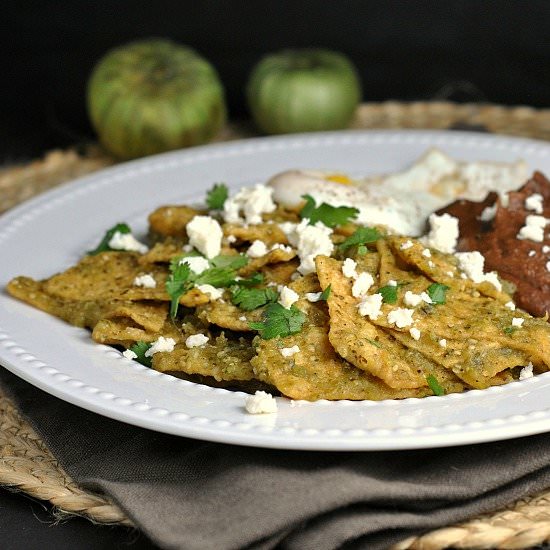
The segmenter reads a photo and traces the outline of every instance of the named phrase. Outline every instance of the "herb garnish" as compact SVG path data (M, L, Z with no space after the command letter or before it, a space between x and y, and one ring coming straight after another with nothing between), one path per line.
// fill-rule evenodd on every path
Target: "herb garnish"
M444 389L439 383L435 377L431 374L426 377L426 380L434 395L439 396L445 395L445 391Z
M264 278L263 274L257 272L253 274L248 278L243 278L235 279L234 283L239 286L247 287L248 288L259 285L263 282Z
M327 301L331 293L331 284L329 284L322 292L319 298L319 301Z
M318 220L328 227L332 228L338 225L344 225L357 217L359 210L356 208L343 206L337 207L324 203L317 207L314 199L309 195L303 195L302 197L307 202L300 212L301 219L308 218L310 225L314 225Z
M376 228L368 227L358 227L354 233L347 238L339 245L340 249L344 250L348 248L356 245L360 248L366 244L374 242L380 239L382 235ZM366 246L365 251L361 254L364 255L366 252ZM358 248L358 253L361 253Z
M152 366L152 358L145 356L145 352L151 347L151 344L143 341L138 341L133 345L129 349L136 354L137 357L134 360L140 363L145 366L150 367Z
M382 348L382 346L378 341L370 339L367 338L366 340L371 344L376 347L378 348Z
M268 340L277 337L285 337L300 332L302 326L306 318L305 314L293 304L288 310L278 303L273 303L268 305L263 314L263 322L249 322L249 327L259 332L262 339Z
M434 304L446 304L446 293L450 287L443 284L437 283L433 283L427 288L427 292L433 303Z
M193 286L189 279L191 271L189 265L186 263L177 263L171 262L170 269L171 273L165 284L166 290L171 299L170 315L173 320L176 317L179 305L179 299L184 294Z
M274 288L270 287L261 289L253 288L248 288L241 286L233 286L231 289L231 300L233 304L246 311L254 310L267 304L276 302L278 298L278 293Z
M225 202L229 195L227 186L222 183L216 183L211 189L207 191L206 203L209 209L214 210L218 210L223 208Z
M113 237L115 233L127 234L131 233L131 229L126 223L122 222L117 224L108 230L106 232L101 241L95 249L88 251L87 255L96 255L100 253L105 251L109 251L113 250L109 245L109 243Z
M398 285L386 285L378 289L378 293L382 295L384 303L393 304L397 303L397 295Z
M517 330L518 327L514 326L508 326L503 329L503 332L508 335L509 335L513 333Z

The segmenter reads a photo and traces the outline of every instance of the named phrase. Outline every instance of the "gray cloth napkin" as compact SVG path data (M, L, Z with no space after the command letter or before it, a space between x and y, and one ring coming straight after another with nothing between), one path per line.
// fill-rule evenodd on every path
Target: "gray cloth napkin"
M108 419L66 403L39 390L0 368L0 383L66 470L80 486L102 491L111 496L155 543L166 549L199 550L249 548L253 549L320 550L339 548L381 549L410 536L490 511L550 486L550 437L546 434L490 444L401 452L307 452L260 449L210 443L157 433Z

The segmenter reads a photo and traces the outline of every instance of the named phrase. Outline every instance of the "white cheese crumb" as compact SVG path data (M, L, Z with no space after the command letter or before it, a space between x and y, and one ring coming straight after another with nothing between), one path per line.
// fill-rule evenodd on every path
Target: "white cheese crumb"
M246 322L247 321L247 317L243 315L239 317L239 320L243 322Z
M546 254L549 252L550 252L550 246L546 245L543 245L542 250L543 253Z
M255 240L246 252L246 255L252 258L258 258L263 256L267 254L268 250L266 245L263 241L259 240Z
M182 251L186 253L193 251L193 246L189 244L186 244L182 246Z
M439 341L439 345L444 348L447 346L447 340L445 339L440 339Z
M395 324L399 328L403 328L412 325L414 321L413 318L414 309L402 308L397 308L389 312L387 319L388 324Z
M398 286L398 285L397 281L393 280L389 280L387 283L387 286L391 286L395 287Z
M413 242L409 240L408 240L400 245L400 250L406 250L412 247L413 247Z
M484 208L479 217L479 220L483 222L488 222L494 219L496 214L497 208L497 203L495 203L491 206L488 206Z
M509 301L503 305L506 307L512 311L513 311L517 308L516 307L513 301Z
M256 391L254 395L247 396L245 402L246 411L250 414L269 414L277 412L277 403L274 397L269 393L262 391Z
M237 237L236 236L231 234L232 235L228 235L226 239L229 244L233 244L234 243L237 241Z
M433 268L435 265L433 261L429 260L428 262L428 266L431 268Z
M440 216L435 214L431 214L428 219L430 227L429 234L420 240L427 246L445 253L454 253L456 246L459 233L458 219L445 213Z
M188 349L189 348L202 347L208 342L209 338L201 333L196 333L198 334L191 335L186 339L185 343Z
M298 345L293 345L295 346L285 348L281 348L280 351L281 355L286 358L291 357L296 354L300 352L300 349Z
M224 292L222 288L217 288L209 284L204 284L200 285L196 285L196 288L206 295L208 295L211 300L217 300L221 298Z
M181 259L179 263L182 264L188 264L191 271L198 275L202 273L206 270L209 269L210 265L207 259L201 256L189 256Z
M550 261L546 262L545 266L547 271L550 271Z
M431 258L431 251L427 248L425 248L422 252L422 256L427 258Z
M414 327L409 330L409 332L410 334L413 339L418 341L419 340L421 335L421 331L418 329Z
M281 223L280 226L292 245L297 249L297 253L300 259L300 263L298 270L302 275L306 275L315 271L315 264L314 260L316 256L321 255L330 256L334 250L334 246L331 239L332 229L319 222L314 225L308 225L309 220L305 219L297 225L290 222Z
M297 279L301 278L302 275L297 271L293 273L292 273L290 277L291 281L296 281Z
M135 359L137 358L137 354L133 351L131 349L127 349L121 354L125 357L131 360Z
M459 266L463 273L475 283L490 282L498 291L502 290L502 286L495 272L491 272L486 274L483 273L485 259L477 250L472 252L468 252L456 253L455 255L458 260Z
M112 249L117 250L121 250L137 252L144 254L148 251L148 247L142 243L136 240L134 236L130 233L123 233L116 231L108 242L108 246Z
M342 272L345 277L355 279L359 276L356 270L357 264L354 260L350 258L346 258L342 265Z
M186 226L186 231L188 235L190 244L198 250L205 256L210 259L220 254L223 235L222 229L218 221L209 216L196 215Z
M357 307L360 315L363 316L368 316L372 320L376 320L380 316L381 312L381 308L383 300L383 296L377 292L376 294L364 296L361 300Z
M519 380L523 380L534 377L533 376L533 365L530 361L529 364L523 368L521 370L519 376Z
M366 272L361 272L358 276L353 284L352 289L352 295L357 298L365 295L369 289L374 283L374 280L371 274Z
M540 215L527 215L525 221L525 225L521 227L519 232L516 237L521 240L530 240L536 242L542 242L544 239L544 229L550 220Z
M535 211L536 214L543 214L543 196L538 193L534 193L525 199L525 209Z
M525 320L522 318L518 318L514 317L512 320L511 325L514 327L522 327L522 324L523 326Z
M253 187L249 187L243 188L234 196L225 200L223 213L224 219L228 223L243 223L240 213L242 211L246 224L258 224L262 222L262 214L272 212L277 208L272 198L273 192L273 188L261 184L257 184Z
M175 340L172 338L164 338L163 336L159 336L157 340L153 342L151 346L145 353L145 357L150 357L156 353L161 352L172 352L175 346Z
M534 250L530 250L528 254L529 257L534 257L536 255L536 251Z
M156 288L156 281L151 274L145 274L135 277L132 285L145 288Z
M279 298L278 303L284 307L284 308L289 309L295 302L299 300L299 295L293 290L286 286L282 285L278 287L279 293Z
M501 204L504 208L508 208L509 204L509 197L508 193L502 193L501 195L500 193L500 198Z
M310 302L314 303L319 301L321 297L322 293L323 292L317 292L313 293L306 293L305 295L307 300Z
M406 306L416 307L423 301L428 304L432 304L433 302L430 297L425 291L419 294L416 294L410 291L406 291L403 300Z

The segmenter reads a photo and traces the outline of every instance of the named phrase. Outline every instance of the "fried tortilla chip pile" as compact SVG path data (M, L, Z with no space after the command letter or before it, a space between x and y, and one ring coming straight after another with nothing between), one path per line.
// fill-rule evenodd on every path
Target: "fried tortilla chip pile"
M169 206L158 209L149 217L151 247L146 253L110 250L85 255L77 265L42 282L21 276L9 282L8 291L17 298L77 326L90 328L94 341L136 351L132 356L159 371L207 384L250 391L262 388L294 399L317 400L379 400L444 394L501 384L518 378L525 367L543 373L550 365L550 325L510 306L512 298L487 281L476 283L462 274L456 257L427 248L418 240L378 233L370 240L353 239L364 229L347 222L333 229L334 253L315 257L315 271L304 275L297 271L300 261L281 224L300 222L299 213L280 208L263 214L261 224L222 223L223 237L220 255L208 261L189 246L186 226L195 216L207 214L185 206ZM201 258L207 267L192 280L189 269L183 268L180 282L175 279L176 270L186 263L185 258ZM245 253L256 240L265 244L265 253L248 257ZM159 337L172 341L170 349L158 347ZM349 246L341 246L347 236Z

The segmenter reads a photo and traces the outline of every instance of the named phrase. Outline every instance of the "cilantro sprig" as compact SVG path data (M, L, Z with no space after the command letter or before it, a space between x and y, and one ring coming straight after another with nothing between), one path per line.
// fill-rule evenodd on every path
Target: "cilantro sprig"
M317 207L314 198L309 195L303 195L302 198L307 202L300 212L300 218L309 218L309 223L312 225L319 221L328 227L332 228L339 225L345 225L358 216L359 211L357 208L344 206L336 207L323 203Z
M434 394L434 395L439 396L445 395L445 391L438 381L435 377L435 376L431 374L426 377L426 380L430 388Z
M339 246L342 251L353 246L356 246L360 247L378 240L383 236L376 228L370 227L358 227L355 232L344 240ZM367 252L364 249L363 253Z
M138 362L145 366L150 367L152 366L152 358L145 356L146 351L151 347L151 344L143 341L139 341L132 345L129 349L135 353L137 357L134 360Z
M109 246L109 243L113 237L115 233L127 234L132 232L130 228L125 222L121 222L107 230L102 239L96 248L87 252L88 255L96 255L102 252L114 250Z
M196 253L191 253L173 258L170 263L170 275L166 282L166 290L171 299L171 303L170 314L171 318L175 318L179 307L179 301L182 295L189 291L193 286L207 284L219 288L229 287L234 284L238 284L237 277L237 270L244 266L248 263L248 258L243 255L220 255L209 260L210 267L199 274L192 272L189 265L184 261L186 257L196 256ZM255 282L259 279L256 277ZM245 279L241 281L249 281Z
M233 304L246 311L254 310L267 304L276 302L278 298L278 293L274 288L270 287L261 289L255 288L247 288L243 286L233 286L231 289L231 300Z
M432 283L427 289L428 294L434 304L446 304L446 293L450 287L443 284L437 283Z
M173 320L176 317L179 305L179 301L182 295L192 288L193 284L189 279L191 272L189 265L186 263L171 263L170 268L171 273L166 282L165 286L167 292L171 298L170 315Z
M285 337L300 332L306 317L307 316L294 305L287 309L278 303L272 303L267 306L263 314L263 320L260 322L249 322L249 327L258 331L262 339L266 340L278 337Z
M223 208L224 204L227 199L229 194L228 189L226 185L222 183L215 183L211 189L207 191L206 204L210 210L219 210Z

